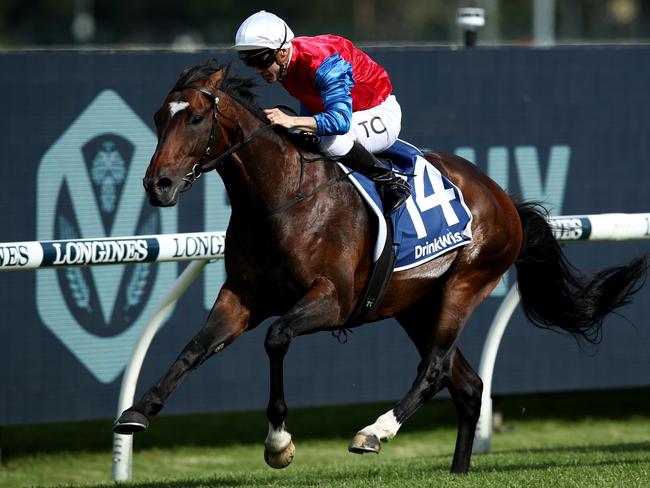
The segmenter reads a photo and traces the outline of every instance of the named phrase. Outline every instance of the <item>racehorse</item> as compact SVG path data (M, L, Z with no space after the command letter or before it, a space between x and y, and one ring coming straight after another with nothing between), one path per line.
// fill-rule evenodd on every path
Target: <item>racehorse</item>
M363 289L371 266L375 227L360 196L335 163L324 160L307 164L303 151L278 128L268 124L262 110L255 104L252 81L228 75L228 68L213 61L184 71L154 117L159 141L143 181L151 205L172 207L200 174L215 168L224 182L233 209L226 235L225 265L227 278L205 323L159 381L118 418L113 431L127 435L145 429L186 375L268 317L279 316L268 328L264 346L270 362L269 432L265 441L265 458L270 467L283 468L292 461L295 449L284 423L287 413L283 385L283 360L294 337L315 332L344 330ZM472 242L424 264L392 275L382 305L366 319L368 323L394 316L416 346L421 358L413 385L392 409L356 434L348 449L354 453L379 452L381 440L393 438L402 424L441 389L448 388L459 416L458 432L451 473L468 472L473 441L481 406L482 382L458 348L457 341L472 312L487 297L513 263L516 267L522 306L528 317L539 327L554 327L591 342L599 342L605 315L627 303L643 282L647 266L644 256L585 277L568 263L553 235L542 207L515 202L491 179L462 157L425 153L426 160L459 187L472 214Z

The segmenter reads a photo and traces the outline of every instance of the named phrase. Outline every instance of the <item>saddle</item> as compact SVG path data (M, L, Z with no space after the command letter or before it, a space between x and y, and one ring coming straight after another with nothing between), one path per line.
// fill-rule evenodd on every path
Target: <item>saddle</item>
M349 328L360 324L379 307L388 286L392 273L421 265L451 250L471 242L471 213L465 204L460 190L436 168L425 159L421 151L404 141L398 139L390 148L376 155L378 160L388 168L406 178L414 192L404 205L389 216L384 215L382 204L374 183L363 175L339 164L368 207L370 215L376 215L378 232L373 257L373 265L361 298L345 327ZM287 131L291 140L303 150L318 154L319 136L303 131Z
M300 149L311 153L320 154L319 144L320 142L320 137L314 133L297 129L287 129L286 132L287 137Z

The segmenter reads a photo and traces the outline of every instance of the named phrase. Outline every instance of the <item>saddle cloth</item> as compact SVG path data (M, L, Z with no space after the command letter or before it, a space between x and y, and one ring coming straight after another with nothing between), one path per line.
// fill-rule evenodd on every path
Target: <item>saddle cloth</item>
M395 171L404 174L413 191L407 202L390 217L393 228L393 249L396 255L396 263L394 271L401 271L421 265L451 250L467 244L472 241L471 230L472 216L459 189L426 160L417 148L406 142L398 139L391 147L376 156ZM372 259L376 262L385 246L387 234L386 223L382 210L382 204L373 182L361 174L353 171L339 163L376 217L378 221L378 235Z

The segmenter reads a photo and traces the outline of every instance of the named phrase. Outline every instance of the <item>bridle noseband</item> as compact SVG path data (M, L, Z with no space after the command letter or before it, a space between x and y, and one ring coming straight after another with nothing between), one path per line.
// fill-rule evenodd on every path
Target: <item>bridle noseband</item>
M237 124L237 132L243 133L241 126L237 121L225 115L219 109L220 97L201 87L183 87L181 91L188 89L197 90L208 98L212 106L211 129L209 138L203 154L193 166L190 172L185 175L182 179L189 184L187 189L204 173L214 170L223 160L231 155L249 142L263 133L274 129L277 124L268 124L254 131L248 136L243 137L239 142L233 145L217 157L212 157L212 147L214 143L216 130L218 125L218 115Z

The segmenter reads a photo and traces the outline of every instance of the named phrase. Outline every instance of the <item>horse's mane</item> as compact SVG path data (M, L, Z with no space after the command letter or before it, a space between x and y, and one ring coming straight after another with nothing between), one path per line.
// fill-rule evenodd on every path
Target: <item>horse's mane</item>
M208 77L217 71L224 70L224 76L223 80L219 86L220 89L227 93L238 101L253 114L266 122L266 119L262 110L256 102L256 95L253 90L259 85L251 78L246 78L229 75L231 64L220 64L213 58L202 64L187 69L182 72L172 91L181 91L194 82L199 81Z

